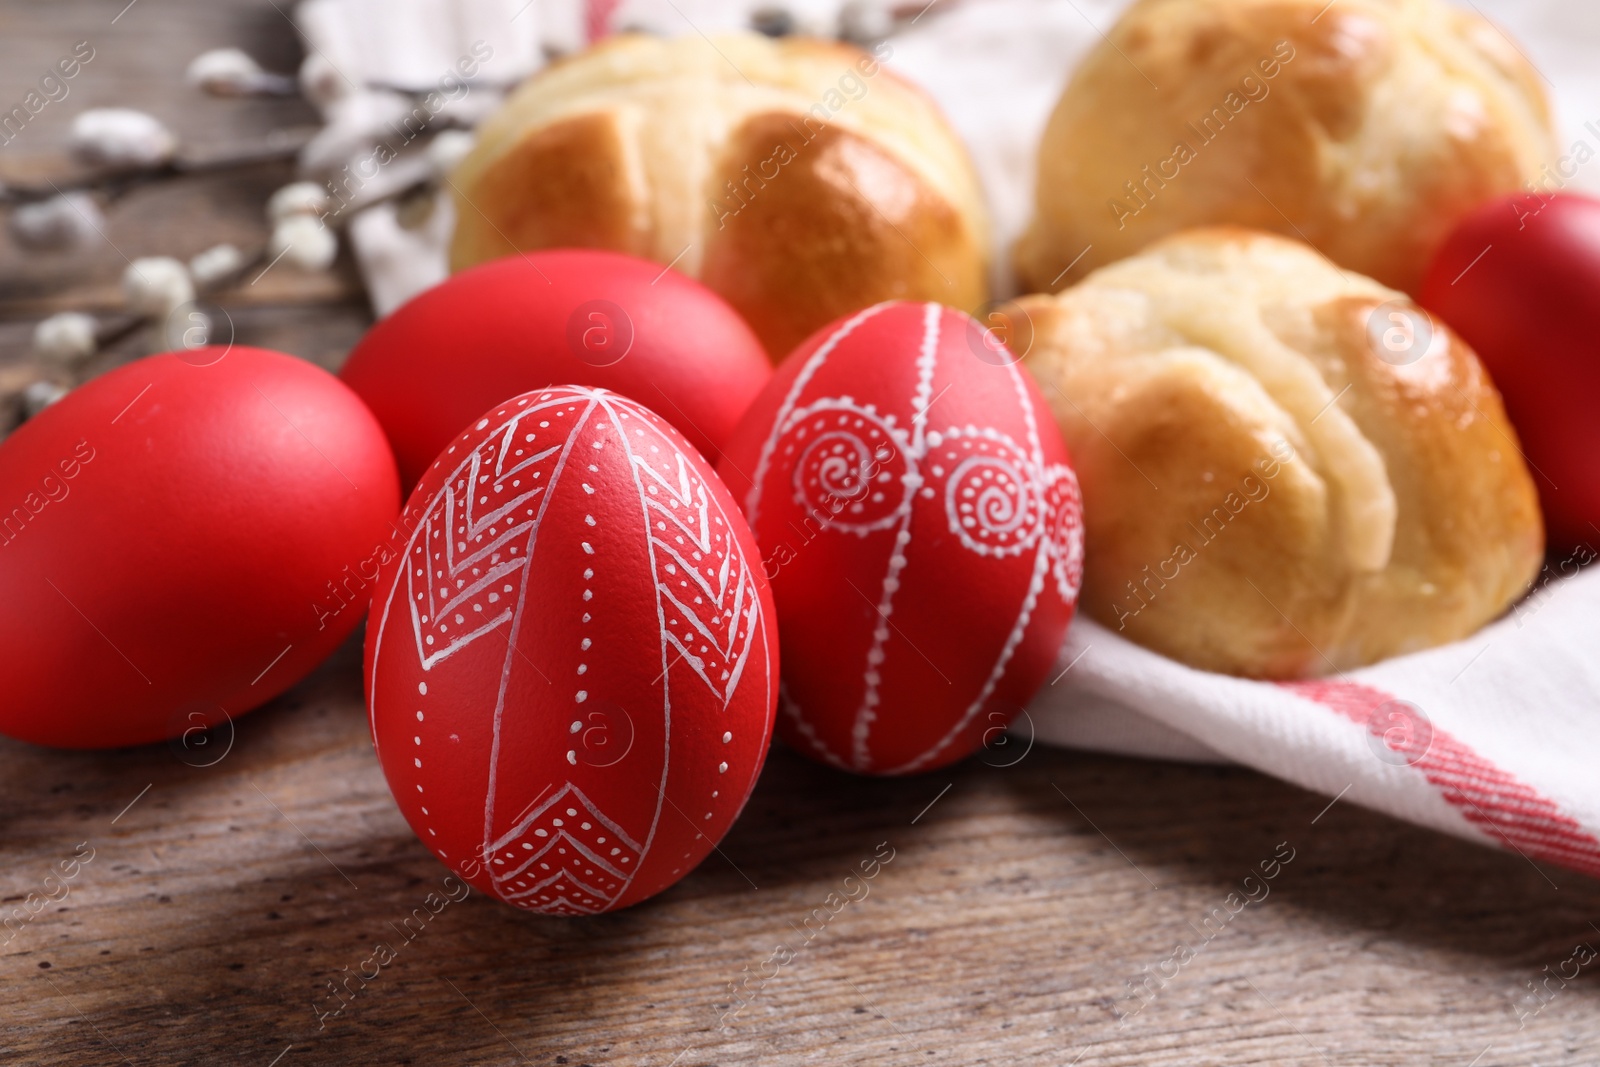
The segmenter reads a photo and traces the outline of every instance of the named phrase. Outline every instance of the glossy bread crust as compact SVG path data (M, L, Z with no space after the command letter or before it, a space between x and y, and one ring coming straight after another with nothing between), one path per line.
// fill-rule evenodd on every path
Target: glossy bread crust
M1287 678L1326 674L1462 638L1494 618L1525 589L1539 569L1544 540L1535 491L1497 392L1471 349L1399 293L1339 268L1299 242L1241 229L1213 228L1177 234L1057 295L1023 298L1035 335L1027 363L1042 384L1078 466L1087 530L1084 606L1095 619L1138 642L1193 666L1248 676Z
M1014 252L1024 290L1059 288L1186 226L1228 223L1272 231L1307 241L1341 265L1414 295L1432 254L1457 222L1484 200L1520 189L1553 154L1551 118L1539 77L1506 36L1476 13L1447 6L1442 0L1313 0L1139 0L1078 68L1049 121L1039 152L1035 219Z
M457 226L450 257L455 271L518 250L566 246L602 247L654 259L707 283L747 318L775 360L827 321L885 299L930 299L970 310L987 298L987 224L977 181L966 152L929 97L883 68L878 57L850 46L799 38L774 41L750 34L717 38L715 49L694 35L672 41L624 34L550 68L524 85L484 127L477 147L452 178L457 194Z

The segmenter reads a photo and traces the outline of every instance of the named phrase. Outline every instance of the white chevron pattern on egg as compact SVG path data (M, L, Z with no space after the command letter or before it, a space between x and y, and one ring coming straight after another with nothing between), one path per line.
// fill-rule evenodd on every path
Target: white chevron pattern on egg
M643 847L610 819L575 785L568 783L485 851L493 884L502 900L546 914L594 914L612 904L628 881L643 855Z
M494 896L516 907L547 914L578 915L608 911L627 892L655 842L667 788L671 753L665 743L647 785L657 796L649 811L605 813L592 796L602 765L583 766L569 750L547 798L527 803L527 779L501 763L503 743L525 728L531 707L507 704L508 682L524 663L538 672L537 651L520 648L518 634L537 613L554 610L546 591L528 586L530 572L547 575L538 545L571 516L561 510L594 495L601 470L614 479L608 490L630 503L620 511L586 514L580 560L598 567L595 546L628 514L627 529L646 534L650 559L637 592L653 604L661 632L638 635L659 686L656 706L631 709L637 717L661 715L670 739L676 684L709 689L721 711L733 701L764 622L757 576L744 557L729 516L703 476L685 458L670 426L649 410L601 389L554 387L508 403L467 430L436 463L449 471L413 526L396 592L408 601L412 644L423 672L438 671L442 687L463 661L444 662L496 630L504 647L475 650L468 658L495 655L500 685L482 709L491 726L481 842L472 848L484 861ZM413 769L421 772L430 756L431 714L422 711L429 685L418 686ZM584 662L569 706L586 709L596 703L590 662ZM607 600L585 588L576 615L582 626L607 612ZM429 808L418 797L419 834L436 837ZM376 622L380 638L391 617L387 607ZM586 722L564 707L561 721Z
M444 491L431 502L412 537L407 568L408 600L418 655L425 671L510 619L528 560L521 544L536 526L541 510L538 498L548 491L563 446L553 433L533 427L534 416L555 405L576 411L583 404L568 397L560 402L522 409L460 464ZM541 432L553 443L539 448Z
M759 603L754 577L740 553L734 549L728 520L706 491L704 483L678 455L655 462L649 457L636 454L633 460L642 477L650 519L651 549L656 558L659 596L667 626L665 639L725 705L741 678L759 621Z

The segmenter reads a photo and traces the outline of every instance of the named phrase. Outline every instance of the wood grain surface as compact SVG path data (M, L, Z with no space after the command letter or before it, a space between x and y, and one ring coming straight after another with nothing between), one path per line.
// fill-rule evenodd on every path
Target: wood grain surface
M399 818L369 747L354 642L281 700L190 743L105 753L55 753L0 739L0 1062L35 1065L607 1064L696 1067L713 1064L1258 1064L1549 1067L1600 1063L1600 978L1570 961L1600 940L1600 884L1440 836L1240 770L1112 759L1010 743L946 772L893 782L846 777L777 748L743 817L712 857L676 887L633 910L588 920L541 919L459 891ZM105 2L0 3L0 103L9 106L73 41L92 39L98 55L63 100L0 152L0 181L73 173L60 147L69 116L90 104L127 103L153 110L189 140L217 150L312 120L303 102L206 100L180 84L186 60L208 46L242 45L279 70L297 61L294 33L274 0L149 0ZM114 311L123 256L194 252L218 240L265 241L262 200L291 174L282 168L143 189L110 208L112 246L55 259L0 246L0 395L52 374L26 354L32 324L51 309ZM348 266L328 276L270 275L252 290L221 294L242 343L274 346L335 367L369 318ZM91 365L89 374L141 353L148 341L135 336ZM863 860L886 857L873 880L845 880ZM60 898L30 912L30 893ZM45 882L68 861L74 877Z

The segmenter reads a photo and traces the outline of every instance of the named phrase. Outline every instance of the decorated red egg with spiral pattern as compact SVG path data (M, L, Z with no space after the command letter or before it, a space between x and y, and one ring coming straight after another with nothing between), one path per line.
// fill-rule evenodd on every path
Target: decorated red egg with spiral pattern
M898 302L873 307L820 331L789 356L738 426L718 466L755 532L777 607L785 663L777 729L787 743L816 759L860 773L901 774L929 770L958 760L997 735L1045 679L1072 616L1081 582L1083 535L1080 494L1064 443L1035 384L993 336L964 314L938 305Z
M459 434L420 479L400 520L407 539L378 577L366 641L365 673L373 739L390 788L415 833L440 860L485 893L525 910L561 915L592 914L629 906L673 884L706 856L737 817L757 777L770 739L779 676L774 613L753 537L717 474L671 425L640 404L604 390L563 385L521 395L498 405Z

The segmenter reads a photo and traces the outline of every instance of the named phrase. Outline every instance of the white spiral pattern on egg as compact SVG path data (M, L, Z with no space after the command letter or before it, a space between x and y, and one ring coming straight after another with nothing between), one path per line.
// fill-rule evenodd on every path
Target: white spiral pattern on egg
M814 522L819 529L796 531L805 543L818 533L892 533L879 580L851 584L872 610L870 639L865 650L859 703L850 726L847 749L818 729L827 709L816 715L785 688L780 690L780 706L801 747L834 766L890 774L912 774L938 761L988 707L1029 632L1042 595L1053 586L1071 610L1082 576L1081 498L1070 466L1047 464L1025 374L1012 364L997 369L1013 397L1021 432L1014 438L991 426L949 425L944 419L959 416L937 405L959 379L952 364L940 376L942 326L955 313L931 303L919 306L922 333L904 406L910 408L906 424L846 395L815 397L818 377L842 343L880 314L906 315L903 304L876 305L842 322L807 356L785 394L759 452L745 503L751 525L761 531L764 499L786 489L805 514L789 524ZM914 543L936 553L945 530L965 550L989 560L1023 558L1029 563L1013 619L982 682L954 720L918 754L892 763L874 749L896 608ZM891 402L891 386L876 384L885 406ZM1004 394L992 401L998 414L1006 412ZM882 457L879 442L895 451ZM861 473L875 462L870 479Z
M1051 573L1056 582L1058 593L1065 602L1074 602L1081 588L1083 575L1084 545L1081 490L1075 474L1069 466L1051 466L1047 474L1046 504L1048 511L1048 526L1047 545L1052 561Z
M1021 547L1016 538L1017 532L1030 533L1033 524L1029 520L1036 506L1021 471L1001 459L993 457L971 457L963 462L946 485L946 511L952 527L966 547L982 552L994 550L1004 555L1006 548L992 549L991 542L997 542L1014 550Z
M902 434L891 420L880 417L871 407L860 407L848 398L829 399L793 414L778 447L783 458L794 456L792 485L795 500L819 526L860 535L890 527L909 509L907 473L913 469Z
M950 530L964 547L980 555L999 557L1019 555L1035 545L1046 530L1040 468L1008 437L990 429L950 429L938 437L933 453L937 461L931 470L936 476L945 475L944 496L945 512Z

